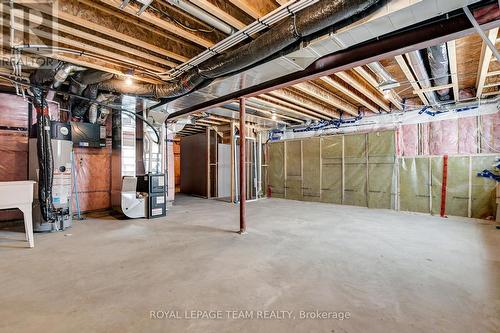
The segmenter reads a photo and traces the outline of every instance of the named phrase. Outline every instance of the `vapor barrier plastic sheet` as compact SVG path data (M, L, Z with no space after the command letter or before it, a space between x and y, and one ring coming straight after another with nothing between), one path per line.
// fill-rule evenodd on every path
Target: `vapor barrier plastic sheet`
M397 178L397 170L395 167L395 143L394 132L390 131L386 132L376 132L368 134L368 207L373 208L379 208L394 209L397 196L396 190Z
M320 187L321 185L321 180L320 139L318 138L313 138L309 140L303 140L303 185L302 183L303 191L303 201L319 201L321 193Z
M430 213L429 174L429 158L405 158L400 159L400 210L405 211L426 213Z
M321 138L321 196L320 201L328 203L341 204L342 202L342 166L343 144L343 136L331 136Z
M491 169L498 155L496 156L473 156L471 163L471 190L472 196L471 209L472 217L477 218L486 218L495 215L496 209L495 197L496 183L494 180L482 177L478 177L477 174L485 169Z
M284 161L284 142L278 142L269 144L269 160L268 173L269 185L271 192L271 197L284 198L285 192L285 184Z
M345 183L343 204L359 206L367 206L367 178L368 174L367 167L367 154L366 156L367 141L366 134L362 134L360 135L346 135L344 138L344 163L345 167L344 174Z
M286 199L297 200L302 200L302 141L286 141L285 144L285 148L286 162L285 166L286 174L286 182L285 180L286 188L285 195Z

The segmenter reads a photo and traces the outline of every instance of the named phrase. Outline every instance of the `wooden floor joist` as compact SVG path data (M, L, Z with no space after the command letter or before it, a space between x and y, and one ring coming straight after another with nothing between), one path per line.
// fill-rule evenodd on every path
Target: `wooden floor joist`
M227 13L207 0L190 0L190 2L218 18L223 21L239 30L243 29L246 25L237 19Z
M176 25L147 11L145 11L138 17L143 20L149 23L157 26L170 32L187 40L195 43L206 48L213 46L215 44L209 40L199 36ZM135 16L140 8L140 7L130 3L121 10ZM122 0L97 0L102 2L116 7L118 11L121 4L122 4Z
M486 84L486 80L493 54L491 50L485 42L483 42L481 52L478 73L476 81L476 97L481 99ZM495 42L498 36L499 28L495 28L488 32L487 36L490 41Z
M354 69L360 76L374 88L380 92L381 94L385 93L379 88L379 84L377 80L366 70L362 67L360 67L362 66L354 68ZM386 94L385 98L387 98L387 100L391 102L394 107L401 111L403 110L403 107L401 98L392 89L392 93L390 93Z
M379 113L379 112L378 108L374 106L374 105L364 98L351 90L345 85L328 76L324 76L326 77L321 77L320 80L322 81L333 88L339 91L347 96L351 98L358 103L362 105L371 111L375 113Z
M358 111L357 107L350 103L344 100L330 92L323 89L311 83L307 82L303 82L295 85L293 87L321 101L332 106L357 117Z
M41 25L61 32L66 33L85 40L92 42L120 51L127 53L131 55L171 67L177 66L178 64L162 57L159 57L119 43L82 31L61 23L46 19L31 12L29 13L22 13L22 16L15 16L19 19L23 19L29 22Z
M425 106L426 105L430 105L427 99L423 93L419 91L420 87L417 82L410 68L401 54L395 57L396 61L414 90L417 94Z
M123 43L131 44L162 55L168 57L181 61L188 59L184 56L157 46L139 39L130 36L119 32L115 30L92 22L77 16L59 10L57 13L57 19L66 21L86 29L118 39ZM41 6L37 6L35 9L47 15L52 15L53 11L49 7Z

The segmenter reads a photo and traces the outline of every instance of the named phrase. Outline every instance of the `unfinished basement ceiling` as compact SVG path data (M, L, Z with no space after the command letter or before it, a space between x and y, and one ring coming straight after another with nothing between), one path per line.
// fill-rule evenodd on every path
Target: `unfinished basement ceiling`
M229 36L227 29L233 33L278 9L299 1L200 0L184 1L158 0L150 1L58 0L54 6L39 4L27 14L26 9L30 4L14 2L15 22L10 21L9 10L2 11L2 27L6 29L31 25L31 35L18 36L17 44L30 43L50 44L80 52L59 52L43 53L43 49L30 49L22 53L21 60L28 63L33 54L42 53L48 57L114 74L121 79L129 73L139 82L159 83L179 68ZM254 96L247 100L251 124L265 128L271 128L283 125L295 125L360 115L367 116L416 108L428 103L424 100L412 66L406 55L380 60L381 67L398 82L398 86L389 94L381 90L379 77L369 66L361 66ZM246 81L247 85L253 84L249 78L254 77L255 83L302 69L320 55L346 48L374 37L450 11L460 9L464 1L394 0L389 2L372 15L332 34L315 39L311 44L277 60L282 69L272 73L260 66L254 69L261 76L254 76L248 71L235 77L217 79L213 84L169 104L168 111L173 112L239 88L234 85ZM499 66L492 55L485 52L486 45L479 36L474 34L448 42L446 46L450 60L450 70L456 67L456 75L450 72L449 77L454 93L450 103L474 97L485 98L497 95ZM237 118L238 103L227 103L201 113L194 113L195 123L186 125L190 133L204 131L206 127L222 126ZM492 41L498 42L498 29L492 29L487 33ZM2 57L10 56L9 45L3 45ZM11 67L3 65L2 73L10 73ZM23 72L26 77L32 68L24 67ZM484 3L488 1L467 1L465 4ZM267 66L273 69L274 62Z

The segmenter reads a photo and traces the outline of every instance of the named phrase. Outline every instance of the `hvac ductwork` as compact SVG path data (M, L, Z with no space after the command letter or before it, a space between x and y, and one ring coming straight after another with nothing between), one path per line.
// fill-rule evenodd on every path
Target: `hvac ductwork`
M448 52L446 44L441 44L439 45L433 46L427 49L427 53L432 79L434 86L441 86L449 84L450 80L449 60L448 56ZM437 92L441 101L447 100L449 99L450 89L448 88L435 91Z
M430 79L425 66L424 59L420 51L415 51L408 53L408 58L418 82L423 90L432 87ZM438 100L435 93L433 91L424 93L429 103L434 106L439 104Z
M128 86L119 80L104 81L100 85L100 89L114 92L159 98L165 101L171 100L186 94L216 78L235 73L254 65L265 59L270 57L291 46L307 37L329 28L338 29L347 25L368 15L385 3L387 0L321 0L304 10L299 12L290 17L284 19L269 30L250 42L233 50L222 53L201 64L197 68L193 68L181 75L176 79L166 83L157 85L151 84L136 84Z
M397 84L399 82L378 62L374 62L367 65L370 70L374 72L377 76L379 78L378 83L379 81L380 86L388 86Z

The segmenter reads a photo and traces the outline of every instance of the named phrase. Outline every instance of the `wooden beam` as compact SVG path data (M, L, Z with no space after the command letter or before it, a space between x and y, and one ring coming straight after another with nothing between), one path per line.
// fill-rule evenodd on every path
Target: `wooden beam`
M486 84L485 83L484 88L489 88L496 87L500 85L500 82L493 82L495 83Z
M253 4L248 1L244 0L229 0L231 3L255 19L257 19L263 16L268 13L263 13L253 6Z
M271 95L265 94L257 96L262 100L264 100L269 101L276 105L287 107L289 109L293 109L303 113L309 116L314 117L320 119L326 120L330 119L330 118L324 115L310 110L304 107L302 107L291 102L287 100L283 100L272 96L273 95Z
M279 89L268 93L264 96L269 96L281 99L290 102L299 106L302 108L311 109L315 112L323 117L328 117L326 119L339 118L339 113L335 110L327 107L320 103L317 103L316 101L305 98L287 89Z
M139 57L161 64L171 67L177 66L177 64L164 58L159 57L124 45L86 32L68 26L54 21L48 20L31 12L27 13L23 12L18 14L18 11L14 11L14 16L20 19L24 19L30 22L42 25L53 29L62 32L90 41ZM184 56L183 59L188 60Z
M247 104L249 108L249 110L254 110L263 113L272 117L274 116L277 118L285 119L298 123L302 123L305 121L300 119L277 113L267 110L264 109L259 105L254 102L248 100ZM248 115L251 116L251 114Z
M239 30L243 29L246 25L215 5L206 0L190 0L190 2L199 7L218 18L223 21Z
M439 90L448 89L453 88L453 83L449 84L432 87L430 87L413 91L414 94L423 93L433 92Z
M383 90L379 88L379 83L371 74L366 71L363 67L360 66L353 69L366 81L374 88L380 92L380 93L385 95L384 91ZM388 94L385 98L391 102L393 106L397 108L398 110L402 111L403 109L402 101L398 94L393 90L392 89L392 93Z
M500 75L500 70L496 70L498 71L492 71L487 73L487 75L488 77Z
M143 20L151 24L155 25L172 33L195 43L202 46L207 48L213 45L213 42L181 28L175 24L161 18L149 12L145 11L138 17ZM121 9L129 14L136 16L136 14L140 8L134 4L130 4ZM104 3L111 5L117 8L119 8L123 0L98 0Z
M489 69L490 63L492 59L492 51L488 46L483 40L479 65L478 73L476 81L476 97L481 98L484 90L487 76ZM493 42L495 42L497 38L498 34L499 28L495 28L488 32L488 39Z
M338 90L342 93L346 95L367 108L371 111L375 113L380 113L377 107L376 107L364 98L352 91L347 87L341 83L328 76L324 76L319 79L329 86Z
M370 90L358 79L350 72L341 71L334 74L347 83L352 87L370 100L375 103L387 112L391 111L390 107L386 101L382 98ZM379 110L374 111L371 109L374 112L379 113Z
M56 36L53 34L39 29L31 28L30 32L35 34L35 37L39 37L54 41L58 44L59 43L65 44L73 48L76 48L85 52L98 54L99 55L110 58L110 60L116 60L147 69L153 71L160 73L164 72L165 68L160 67L135 59L113 52L81 42L60 35ZM22 31L24 30L23 25L15 22L14 28ZM3 23L6 24L5 20Z
M448 54L449 62L451 77L453 91L455 103L460 101L459 86L458 69L456 51L456 41L454 40L447 43Z
M307 82L303 82L295 85L293 87L327 104L339 109L352 115L356 116L358 115L358 111L357 107L330 92L323 89L311 83Z
M259 97L252 97L248 99L250 101L254 101L271 108L273 108L280 111L280 112L291 113L300 117L306 117L315 120L320 120L320 118L319 118L302 113L302 112L287 108L281 106L268 101Z
M394 58L405 75L407 79L425 106L426 105L430 105L427 99L423 93L421 92L417 92L420 90L420 86L418 85L416 80L412 73L410 68L407 64L405 60L402 55L399 55Z
M125 34L119 32L114 29L108 28L103 26L81 18L77 16L58 10L56 19L67 21L98 33L104 34L122 41L122 42L137 46L145 49L183 62L186 57L164 49ZM52 15L53 13L51 8L44 6L37 6L36 10L48 15Z
M65 62L72 63L79 66L96 69L105 72L111 73L120 76L124 75L122 71L95 63L85 59L86 58L82 56L78 57L73 56L69 56L53 52L49 55L42 53L42 56L51 58L59 60ZM156 84L162 82L159 80L152 79L145 77L133 76L135 80L137 80ZM29 53L37 53L32 51Z

